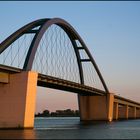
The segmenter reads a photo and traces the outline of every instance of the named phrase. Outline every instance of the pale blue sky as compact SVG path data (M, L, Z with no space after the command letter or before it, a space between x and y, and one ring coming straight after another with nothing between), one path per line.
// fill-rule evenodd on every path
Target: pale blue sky
M133 99L140 102L140 44L140 2L127 1L123 2L116 1L116 2L103 1L97 2L36 2L6 2L2 1L4 2L0 2L0 42L12 33L22 26L34 20L41 18L48 18L59 17L64 19L70 23L77 31L81 36L87 45L94 57L107 84L111 92L115 92L115 93L128 98ZM37 103L40 104L41 100L47 99L49 95L43 95L43 91L38 89L42 94L39 95ZM72 104L76 104L76 96L67 95L67 97L63 97L65 96L61 94L61 98L71 98L73 102ZM60 100L57 98L53 97L54 100Z

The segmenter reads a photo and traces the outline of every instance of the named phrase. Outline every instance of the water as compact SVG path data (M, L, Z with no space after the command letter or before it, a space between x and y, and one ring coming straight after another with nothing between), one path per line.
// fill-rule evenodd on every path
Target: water
M0 130L0 137L1 139L5 138L18 139L140 139L140 120L128 120L124 121L104 122L95 122L91 124L86 124L80 123L79 118L77 117L59 117L61 118L52 117L50 118L36 118L35 121L35 126L33 130L30 129L26 130Z

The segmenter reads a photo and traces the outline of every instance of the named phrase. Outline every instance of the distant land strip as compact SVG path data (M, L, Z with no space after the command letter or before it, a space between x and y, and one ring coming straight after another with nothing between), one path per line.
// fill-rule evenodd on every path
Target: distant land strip
M79 114L79 110L75 110L68 109L64 110L57 110L54 112L50 112L49 110L45 110L41 113L35 114L35 117L79 117L80 115Z

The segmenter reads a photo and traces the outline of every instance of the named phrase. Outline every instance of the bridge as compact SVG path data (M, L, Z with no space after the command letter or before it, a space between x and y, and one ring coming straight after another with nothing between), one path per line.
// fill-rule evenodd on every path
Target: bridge
M97 65L88 48L80 36L76 31L69 23L64 20L59 18L55 18L51 19L45 18L47 19L40 19L32 22L24 26L15 32L6 39L0 44L0 112L0 128L32 128L34 125L34 114L35 110L36 90L37 86L47 87L72 92L78 94L78 101L81 121L88 121L101 120L110 121L119 119L140 118L140 103L135 102L131 100L121 97L109 92L109 90Z

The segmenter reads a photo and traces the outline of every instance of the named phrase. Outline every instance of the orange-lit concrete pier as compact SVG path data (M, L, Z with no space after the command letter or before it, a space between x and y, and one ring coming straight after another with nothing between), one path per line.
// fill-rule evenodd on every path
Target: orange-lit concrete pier
M123 119L133 119L140 118L140 103L135 102L131 100L118 96L114 94L111 93L106 96L108 97L104 96L80 96L80 106L81 116L81 120L85 121L85 120L89 121L90 120L105 120L109 121Z
M37 78L37 73L35 72L23 72L19 73L13 74L0 73L0 117L0 128L33 128L34 124L35 103L36 98Z
M113 119L117 120L118 119L131 119L140 118L140 103L138 103L134 101L118 96L114 95L114 103L113 110L114 108L113 115Z

